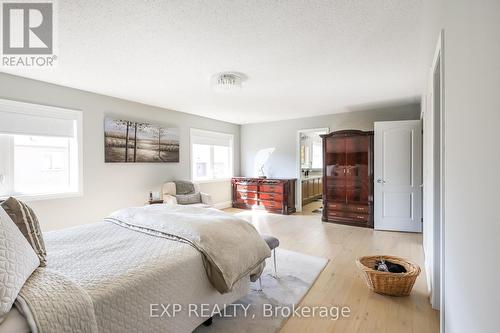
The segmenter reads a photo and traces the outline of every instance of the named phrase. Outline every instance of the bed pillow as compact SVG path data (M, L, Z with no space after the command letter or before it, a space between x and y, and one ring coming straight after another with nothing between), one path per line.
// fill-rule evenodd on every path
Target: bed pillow
M201 197L200 193L194 193L196 194L177 195L175 196L178 204L185 205L201 203Z
M5 211L0 206L0 318L9 312L19 292L28 278L32 273L40 264L39 259L34 251L19 229Z
M174 181L176 188L176 194L179 195L184 195L196 193L195 192L194 184L192 182L188 181Z
M39 222L33 210L23 202L20 201L12 197L11 197L0 204L0 205L10 217L15 224L19 229L33 249L39 258L40 266L46 266L46 250Z

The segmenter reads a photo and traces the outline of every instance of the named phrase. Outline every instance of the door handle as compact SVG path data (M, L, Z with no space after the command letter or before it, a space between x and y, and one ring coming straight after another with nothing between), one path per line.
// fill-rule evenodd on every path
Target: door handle
M381 183L384 184L387 182L379 178L378 180L377 178L377 183Z

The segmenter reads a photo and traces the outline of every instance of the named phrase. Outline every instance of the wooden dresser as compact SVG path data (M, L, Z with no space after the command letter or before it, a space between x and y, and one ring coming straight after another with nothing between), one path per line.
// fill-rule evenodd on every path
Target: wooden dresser
M267 179L257 178L235 177L232 180L232 205L234 208L247 209L262 209L270 212L288 215L296 211L295 204L295 193L296 179Z
M355 130L345 130L323 135L323 161L324 165L323 174L323 221L367 227L373 227L373 132L367 132Z

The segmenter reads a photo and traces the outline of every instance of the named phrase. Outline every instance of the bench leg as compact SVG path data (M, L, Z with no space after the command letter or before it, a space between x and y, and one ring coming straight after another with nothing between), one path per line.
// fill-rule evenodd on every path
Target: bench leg
M260 276L258 279L259 287L255 289L251 288L252 291L261 292L263 291L262 283L262 279ZM257 282L256 280L255 282Z
M273 255L274 271L274 278L277 279L278 277L277 272L276 255L276 249L273 249Z

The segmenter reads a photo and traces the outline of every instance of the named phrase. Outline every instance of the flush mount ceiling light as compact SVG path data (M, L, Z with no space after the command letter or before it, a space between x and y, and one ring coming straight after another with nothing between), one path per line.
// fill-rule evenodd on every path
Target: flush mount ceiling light
M242 88L242 83L246 77L242 73L228 72L223 72L221 73L215 74L212 80L212 86L214 91L221 92L229 92L239 90Z

